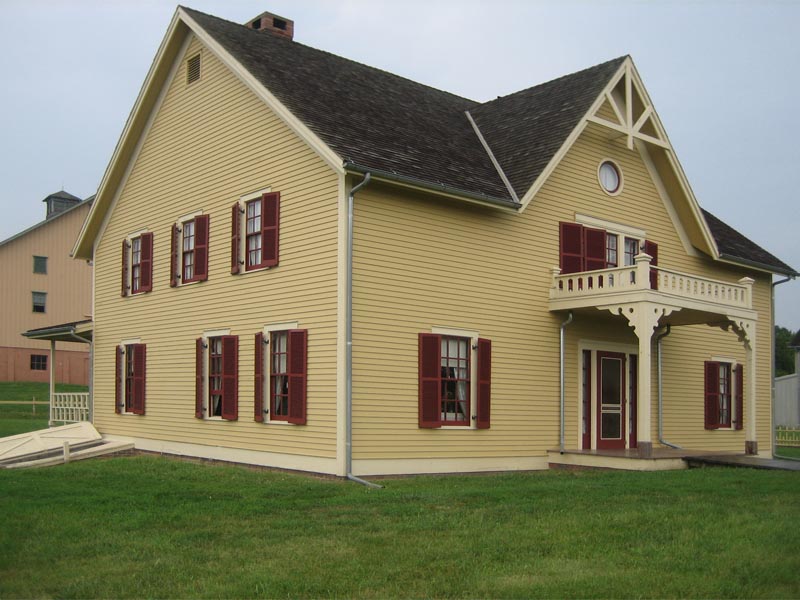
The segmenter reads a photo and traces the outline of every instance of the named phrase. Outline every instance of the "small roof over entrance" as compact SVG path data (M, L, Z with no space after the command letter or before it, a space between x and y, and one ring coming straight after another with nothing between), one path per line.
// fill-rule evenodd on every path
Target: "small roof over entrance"
M54 341L91 343L93 334L93 321L90 319L84 320L34 329L23 332L22 335L30 339Z

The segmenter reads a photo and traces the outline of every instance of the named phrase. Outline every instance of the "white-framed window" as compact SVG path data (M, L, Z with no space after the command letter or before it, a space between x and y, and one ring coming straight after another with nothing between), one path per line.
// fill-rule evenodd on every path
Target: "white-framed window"
M153 233L146 230L141 230L127 236L123 241L122 248L121 270L122 282L122 296L133 295L152 291L153 243Z
M744 367L734 359L714 357L709 361L704 362L704 424L706 429L721 430L736 430L743 429L744 411L743 405L744 395Z
M623 184L623 178L621 169L616 162L610 159L604 159L599 164L597 170L597 174L600 185L604 192L611 196L615 196L622 192Z
M304 329L300 329L296 321L267 324L255 339L256 348L255 359L256 386L254 404L255 410L254 417L256 421L267 423L304 425L306 421L306 397L308 332Z
M431 328L431 333L420 333L418 337L419 351L419 427L424 428L481 429L489 428L491 373L491 340L479 338L479 331L437 326Z
M202 336L196 339L196 398L195 415L197 419L212 420L238 420L238 336L231 335L229 329L204 331Z
M274 268L278 265L279 257L280 192L273 191L269 187L241 196L232 208L231 236L231 274Z
M146 374L146 345L142 343L140 338L124 339L115 349L116 353L115 413L120 414L128 414L145 415Z
M209 215L199 212L180 217L172 226L171 241L170 282L171 287L207 280L208 276L210 221Z

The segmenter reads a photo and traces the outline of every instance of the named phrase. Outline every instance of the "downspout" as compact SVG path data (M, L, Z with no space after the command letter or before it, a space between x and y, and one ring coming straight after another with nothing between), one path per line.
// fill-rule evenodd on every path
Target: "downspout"
M346 388L346 478L371 488L383 488L381 486L357 477L352 474L352 407L353 403L352 392L353 385L352 354L352 329L353 283L353 245L354 202L355 194L369 183L372 175L367 171L362 181L350 190L347 201L347 218L346 289L346 366L345 370Z
M565 350L564 333L565 329L573 320L573 313L570 311L566 320L560 325L560 453L563 454L565 450Z
M770 329L772 341L771 348L771 360L770 364L771 382L771 412L772 418L771 437L772 451L774 456L778 456L782 458L795 458L791 457L787 457L776 454L775 450L777 449L776 440L775 407L775 342L774 338L775 334L775 287L794 279L794 277L785 277L787 278L771 283L771 308L770 317L771 315Z
M671 334L671 327L668 323L664 332L660 333L657 337L657 365L658 387L657 393L658 397L658 439L660 444L676 449L681 449L681 447L665 440L663 436L663 380L662 357L662 339Z

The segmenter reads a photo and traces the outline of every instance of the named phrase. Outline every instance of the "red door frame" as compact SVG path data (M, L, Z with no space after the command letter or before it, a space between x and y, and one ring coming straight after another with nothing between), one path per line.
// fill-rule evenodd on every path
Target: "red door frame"
M596 356L597 371L596 414L596 446L597 450L608 449L625 449L628 429L628 422L626 418L626 357L625 353L597 351ZM620 374L620 439L602 439L602 363L603 359L619 360Z

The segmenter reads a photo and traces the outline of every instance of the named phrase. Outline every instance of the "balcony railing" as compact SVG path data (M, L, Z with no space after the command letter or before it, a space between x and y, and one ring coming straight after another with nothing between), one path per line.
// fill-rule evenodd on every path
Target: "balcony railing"
M744 278L735 283L725 282L657 267L650 267L651 256L644 254L636 256L636 265L567 274L560 274L560 269L553 269L553 282L550 294L550 300L589 298L628 292L651 290L667 295L683 299L707 302L733 308L752 309L752 279Z

